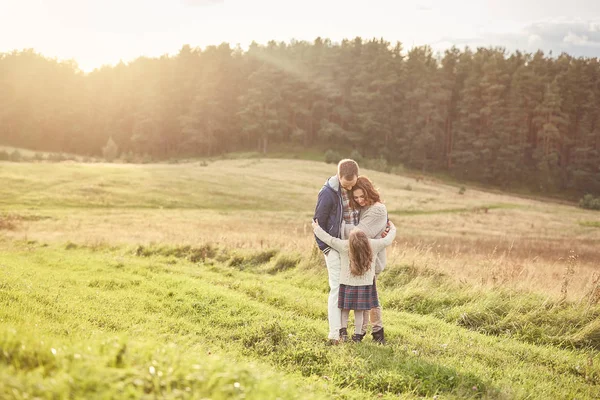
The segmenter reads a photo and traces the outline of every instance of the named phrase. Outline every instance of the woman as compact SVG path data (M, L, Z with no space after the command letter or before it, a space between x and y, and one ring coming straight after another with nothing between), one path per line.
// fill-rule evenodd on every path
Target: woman
M370 239L381 238L387 228L388 222L387 208L383 203L378 191L367 177L361 175L353 187L350 202L351 207L359 210L359 224L356 226L345 226L347 236L352 229L357 228L363 231ZM362 336L366 334L367 326L370 318L372 325L372 332L373 340L384 345L385 341L380 304L369 311L365 311L363 319ZM384 249L377 254L375 269L375 281L378 274L385 268L386 262L386 251Z

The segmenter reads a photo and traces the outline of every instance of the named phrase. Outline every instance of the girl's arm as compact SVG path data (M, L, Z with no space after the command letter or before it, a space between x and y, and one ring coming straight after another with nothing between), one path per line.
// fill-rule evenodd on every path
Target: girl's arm
M319 225L317 220L313 220L312 223L313 229L315 234L320 240L339 252L346 251L345 246L346 240L343 240L333 237L322 229Z

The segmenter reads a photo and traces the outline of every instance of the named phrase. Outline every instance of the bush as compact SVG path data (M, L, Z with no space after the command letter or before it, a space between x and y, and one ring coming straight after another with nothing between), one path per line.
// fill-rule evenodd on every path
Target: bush
M70 154L62 154L63 160L66 161L73 161L77 162L78 160L77 156Z
M302 259L296 255L280 254L275 260L274 265L270 268L266 271L271 274L274 274L295 268Z
M104 157L107 161L111 162L117 158L118 154L118 147L111 137L109 137L109 138L106 145L102 148L102 152Z
M188 245L182 246L146 246L140 245L134 250L134 254L139 257L150 257L155 255L159 255L168 257L183 258L188 260L194 263L203 262L207 259L215 257L218 249L209 243L197 247L193 247Z
M61 153L52 153L47 156L48 161L56 162L60 162L66 160L66 157Z
M376 159L367 159L363 161L363 163L367 169L371 169L376 171L385 172L389 172L389 167L386 159L384 158L380 158Z
M458 192L458 194L462 195L466 192L466 188L463 186L461 186Z
M6 161L10 160L10 156L8 152L4 151L0 151L0 161Z
M600 320L597 320L590 323L584 327L572 337L572 342L575 346L580 347L591 347L595 349L600 349Z
M269 262L272 258L278 254L278 250L274 249L269 249L267 250L261 251L251 254L247 257L247 259L250 263L255 265L262 264Z
M337 164L342 158L340 154L336 151L331 150L327 150L325 154L325 162L329 164Z
M591 194L587 194L580 200L579 205L579 207L586 209L595 210L600 210L600 197L596 198L592 195Z
M10 155L10 161L14 162L18 162L23 161L23 157L19 151L18 150L14 150Z
M356 162L360 164L362 162L363 158L363 157L358 150L353 150L350 155L350 159L352 159L356 161Z
M130 151L126 153L125 152L121 153L119 160L123 163L134 163L135 157L135 156L132 151Z
M394 166L390 169L390 172L391 174L400 175L404 174L405 170L403 165L401 164Z

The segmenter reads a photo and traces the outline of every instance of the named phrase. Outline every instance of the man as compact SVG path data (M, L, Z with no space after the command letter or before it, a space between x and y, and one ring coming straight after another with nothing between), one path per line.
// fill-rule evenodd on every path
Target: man
M337 175L329 178L319 192L314 216L323 230L333 236L341 239L344 233L343 224L349 224L358 225L358 212L350 208L349 201L350 191L358 179L359 171L358 164L352 159L343 159L338 164ZM334 344L338 343L340 336L339 331L341 327L341 311L338 306L339 283L341 266L339 253L315 237L318 245L324 254L327 267L330 290L328 301L329 340Z

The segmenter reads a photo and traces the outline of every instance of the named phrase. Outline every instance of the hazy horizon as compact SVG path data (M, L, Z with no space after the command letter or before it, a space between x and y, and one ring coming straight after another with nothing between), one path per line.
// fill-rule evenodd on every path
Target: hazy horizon
M156 57L166 54L175 55L183 45L202 48L226 42L233 47L239 44L244 50L253 41L264 45L271 40L288 43L293 39L313 42L316 37L328 38L335 42L360 36L366 39L383 38L392 43L400 41L405 49L428 44L437 52L452 47L504 47L510 52L517 50L534 52L539 49L547 53L559 54L565 52L575 56L594 57L600 55L600 2L577 0L569 2L532 0L526 2L514 0L498 1L464 1L459 4L450 4L441 0L378 1L368 4L358 1L328 1L280 2L261 0L250 3L239 0L180 0L172 3L162 0L133 0L123 3L115 0L95 1L56 0L51 3L39 0L24 0L18 3L0 0L0 7L9 18L0 28L0 53L31 48L47 57L76 61L82 70L88 72L103 65L115 65L121 61L129 62L141 56Z

